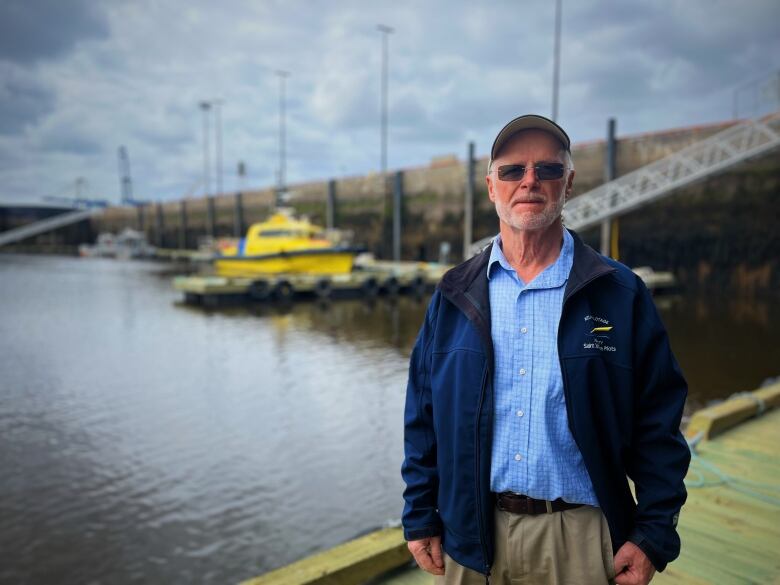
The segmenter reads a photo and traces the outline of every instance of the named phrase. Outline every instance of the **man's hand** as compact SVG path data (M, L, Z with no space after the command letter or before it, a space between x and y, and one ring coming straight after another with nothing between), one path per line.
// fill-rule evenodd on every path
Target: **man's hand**
M616 585L647 585L655 574L655 568L641 549L636 545L629 541L624 544L618 551L614 558L614 565L616 577L615 580Z
M408 548L418 565L424 570L434 575L444 575L444 564L442 555L441 540L441 536L435 536L408 542Z

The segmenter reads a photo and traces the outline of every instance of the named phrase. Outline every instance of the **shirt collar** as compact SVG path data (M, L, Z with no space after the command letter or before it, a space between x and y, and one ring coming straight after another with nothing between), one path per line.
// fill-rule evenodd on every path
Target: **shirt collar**
M541 288L556 288L562 286L567 280L573 264L573 249L574 243L572 235L564 227L563 232L563 244L559 255L555 262L546 268L529 283L524 284L526 288L536 289ZM496 262L506 271L517 278L514 268L510 265L501 248L501 238L500 234L494 238L490 256L487 267L487 278L490 279Z
M499 233L493 239L490 256L488 261L487 270L487 278L490 279L493 267L496 262L505 270L512 273L513 269L505 257L501 248L501 237Z

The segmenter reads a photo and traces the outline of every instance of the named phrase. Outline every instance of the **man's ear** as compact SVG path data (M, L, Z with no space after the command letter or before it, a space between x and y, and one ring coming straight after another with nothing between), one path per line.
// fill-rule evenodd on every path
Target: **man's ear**
M565 193L565 198L568 199L571 194L573 186L573 181L575 174L575 170L571 169L569 172L567 179Z
M488 190L489 199L493 202L495 203L494 186L490 173L486 176L486 182Z

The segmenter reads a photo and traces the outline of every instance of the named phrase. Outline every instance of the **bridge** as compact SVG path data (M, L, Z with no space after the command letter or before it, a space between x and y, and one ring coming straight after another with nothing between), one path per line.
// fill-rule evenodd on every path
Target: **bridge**
M5 231L0 232L0 247L31 237L37 236L46 232L79 222L89 218L101 211L98 209L82 209L58 215Z

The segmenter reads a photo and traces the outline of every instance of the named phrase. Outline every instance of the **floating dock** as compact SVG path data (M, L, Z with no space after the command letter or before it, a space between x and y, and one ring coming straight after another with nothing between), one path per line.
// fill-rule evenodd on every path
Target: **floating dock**
M699 411L693 415L686 432L694 454L686 480L688 499L681 512L678 528L682 541L681 555L651 582L663 585L719 585L780 584L780 414L780 382L753 392L739 394L720 404ZM385 528L244 582L240 585L433 585L434 577L413 566L400 528Z
M214 306L229 302L288 302L301 297L327 299L335 297L356 296L371 298L381 294L394 295L408 293L420 295L432 290L450 266L430 263L400 262L376 262L358 265L350 274L270 274L241 277L226 277L210 275L179 276L174 278L173 287L184 293L184 299L187 303Z
M155 253L155 258L159 260L170 261L188 262L197 263L197 262L206 263L210 262L214 257L214 252L207 250L173 249L172 248L156 248Z
M186 303L211 307L229 303L264 302L287 302L304 297L326 299L337 297L361 297L372 298L380 294L394 295L411 293L419 296L433 289L452 265L418 262L398 262L373 260L356 264L352 272L344 274L272 274L228 277L211 274L180 276L174 277L173 288L182 292ZM655 272L647 266L633 270L653 292L661 292L672 290L676 284L674 276L667 272Z

